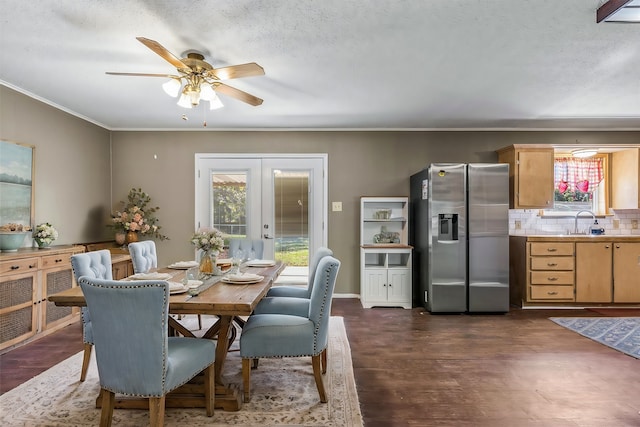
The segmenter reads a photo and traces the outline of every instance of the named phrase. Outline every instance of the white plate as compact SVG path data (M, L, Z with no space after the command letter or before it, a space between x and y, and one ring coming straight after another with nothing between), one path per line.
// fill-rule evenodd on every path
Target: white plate
M199 265L197 261L179 261L168 266L168 268L173 269L185 270L193 267L197 267Z
M126 278L129 280L167 280L171 278L172 276L171 274L167 273L152 272L150 273L137 273Z
M273 260L251 260L245 264L249 267L264 267L275 266L275 261Z
M227 277L222 277L221 281L228 284L250 284L257 283L263 280L264 278L263 276L253 275L251 276L254 276L243 280L234 280L233 278Z

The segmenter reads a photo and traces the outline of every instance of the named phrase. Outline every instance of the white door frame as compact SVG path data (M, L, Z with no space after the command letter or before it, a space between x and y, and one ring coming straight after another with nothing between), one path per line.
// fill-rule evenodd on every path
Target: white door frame
M199 185L200 175L200 163L208 159L225 160L229 162L230 169L233 169L234 159L245 164L251 159L280 159L284 160L307 159L320 159L322 162L322 206L318 207L312 218L320 220L321 234L321 242L315 242L315 247L322 246L327 246L328 238L328 161L328 155L325 153L310 153L298 154L276 153L195 153L195 217L194 219L195 229L199 228L199 223L204 219L208 219L210 215L209 208L209 203L210 197L208 183L206 187L206 195L204 186ZM251 222L252 234L260 233L259 236L262 236L262 218L248 218L248 222ZM310 246L310 258L315 248ZM248 191L260 191L256 189L248 189ZM254 227L259 227L257 231Z

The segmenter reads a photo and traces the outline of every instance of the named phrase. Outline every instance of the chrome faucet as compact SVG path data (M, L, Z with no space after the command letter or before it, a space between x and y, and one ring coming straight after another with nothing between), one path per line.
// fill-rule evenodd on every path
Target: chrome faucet
M578 234L578 219L580 214L583 213L589 213L592 217L595 223L596 219L596 217L594 213L592 211L586 210L581 210L576 214L574 224L574 234Z

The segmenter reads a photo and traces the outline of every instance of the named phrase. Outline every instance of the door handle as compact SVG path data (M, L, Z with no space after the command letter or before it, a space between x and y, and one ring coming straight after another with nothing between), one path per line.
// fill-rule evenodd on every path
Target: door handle
M270 234L265 234L264 233L263 238L268 239L274 239L274 237L269 235Z

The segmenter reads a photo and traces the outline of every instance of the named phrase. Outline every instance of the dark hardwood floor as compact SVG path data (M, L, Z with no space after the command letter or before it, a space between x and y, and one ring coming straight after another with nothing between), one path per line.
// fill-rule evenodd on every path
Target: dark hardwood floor
M363 309L357 299L335 299L331 314L344 317L351 348L356 380L365 426L430 426L569 427L640 426L640 361L582 337L549 321L547 317L616 315L585 310L514 310L503 315L432 315L419 308L408 310L389 308ZM80 324L75 324L47 337L0 355L0 393L5 392L82 349ZM640 314L626 311L621 316Z

